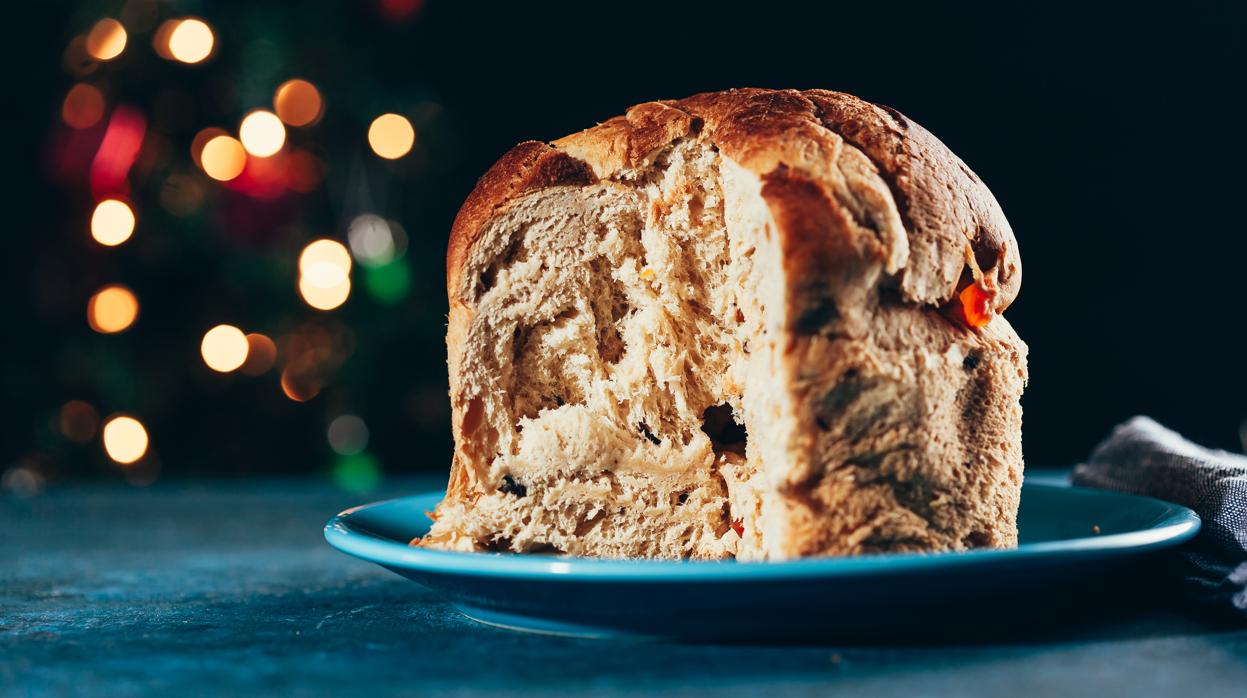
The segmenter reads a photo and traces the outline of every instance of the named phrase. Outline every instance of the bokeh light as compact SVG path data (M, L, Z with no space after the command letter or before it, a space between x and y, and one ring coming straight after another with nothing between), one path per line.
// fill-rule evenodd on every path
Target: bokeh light
M248 333L246 337L248 348L245 361L239 368L239 372L249 376L256 376L261 375L271 369L277 358L277 347L272 339L262 333Z
M61 433L68 439L77 443L87 443L94 437L98 428L99 416L94 407L88 403L78 400L71 400L62 405L59 414L59 425Z
M198 131L192 140L190 149L192 158L195 164L202 169L202 152L207 143L219 136L228 136L228 134L224 129L217 127L208 127Z
M409 120L397 114L387 113L378 117L371 123L368 133L368 141L373 151L379 156L386 159L395 159L400 158L409 153L414 145L415 137L415 132Z
M181 23L182 19L167 19L161 23L152 34L152 46L155 53L160 57L166 60L175 60L169 49L169 40L173 31Z
M350 492L363 493L373 490L381 483L381 471L376 459L366 452L356 454L339 458L333 467L332 474L333 479L337 486Z
M240 124L239 134L242 145L248 153L257 157L269 157L280 151L285 142L286 136L285 129L280 119L273 113L262 110L256 110L247 115Z
M305 402L315 398L321 388L319 382L308 376L302 375L288 367L281 373L280 385L283 392L288 398L296 402Z
M272 399L313 419L300 424L324 430L330 463L340 457L348 480L376 481L380 471L370 451L390 462L370 439L369 425L382 431L383 411L344 415L361 375L343 363L359 345L372 346L376 324L352 312L314 312L344 307L353 292L387 299L410 296L412 264L402 263L407 238L394 221L364 211L392 209L390 197L357 188L359 163L341 159L343 138L359 147L363 130L376 156L412 164L443 136L422 103L391 102L371 87L355 96L363 118L353 126L332 121L340 106L308 50L340 51L346 39L300 47L289 43L296 27L236 33L227 15L181 16L203 8L160 0L122 0L111 7L92 5L72 14L73 30L52 50L52 69L67 40L61 87L51 86L45 161L75 202L65 254L76 249L95 264L62 266L88 285L69 285L70 321L85 308L90 331L82 336L88 354L46 359L68 363L70 383L51 394L53 401L33 411L42 441L32 448L52 451L57 461L41 472L49 478L86 466L104 450L120 479L160 465L179 414L164 394L213 375L194 363L193 335L201 335L201 359L210 371L259 377L256 381L224 375L197 387L221 399L220 390L262 392L264 410ZM153 355L168 321L190 330L190 343ZM296 361L284 341L293 333L303 335L308 345ZM267 200L256 191L275 171L278 194ZM274 393L274 377L290 400L314 402L301 409ZM290 284L289 261L300 250L297 284ZM309 243L308 228L338 239ZM222 426L208 419L202 431L211 438ZM386 7L418 7L419 0L401 0ZM284 263L287 279L266 283ZM100 162L107 166L109 178L96 185ZM251 318L261 319L265 333L252 332ZM239 296L257 307L239 313Z
M284 154L277 154L267 157L249 157L244 172L235 182L233 188L254 198L271 200L279 198L286 194L288 182L288 160Z
M300 402L311 400L327 385L352 350L353 336L349 330L336 322L308 321L280 336L277 340L278 353L282 362L281 387L284 394L291 399Z
M400 260L396 259L385 265L366 267L364 271L364 286L370 296L383 305L394 305L406 297L410 290L411 284L411 273L407 266Z
M214 327L204 334L201 343L201 355L206 365L213 370L224 373L233 371L241 367L246 360L249 349L249 344L246 336L241 330L234 326L222 324Z
M67 125L75 129L86 129L98 123L104 114L105 108L105 100L100 90L93 85L86 83L78 83L72 87L66 95L62 105L62 118Z
M300 254L298 264L300 275L315 277L320 285L328 286L337 284L348 275L352 265L351 257L345 246L335 240L323 238L309 243Z
M202 62L211 55L215 45L215 38L211 28L202 20L195 18L187 18L176 22L168 31L167 42L167 49L169 56L178 61L188 64L194 64Z
M129 239L134 231L136 219L134 214L129 205L123 201L116 199L105 199L97 204L93 212L90 223L91 236L100 244L108 247L120 245Z
M7 469L0 477L0 488L6 493L18 498L24 498L33 497L43 490L46 483L46 478L33 459L22 459L13 467Z
M343 304L349 296L351 288L349 274L352 264L350 255L345 246L335 240L319 239L308 244L300 254L298 289L303 298L310 306L319 310L331 310Z
M386 264L395 257L396 247L390 224L385 219L373 214L363 214L353 219L348 228L348 239L353 255L365 266Z
M299 293L307 304L313 308L324 311L332 310L342 305L349 297L351 289L351 284L348 278L344 278L341 282L331 286L320 286L308 276L301 274L298 285Z
M238 177L244 170L246 163L246 153L241 143L237 140L227 135L217 135L205 143L200 155L201 165L205 173L209 176L219 181L229 181Z
M105 18L98 21L92 28L86 38L86 49L89 55L99 61L108 61L120 56L127 44L127 32L120 22L112 18Z
M278 117L287 124L294 127L306 126L313 123L319 119L323 106L320 93L312 83L301 79L291 79L279 86L275 92L273 100L274 109Z
M139 309L138 301L131 290L121 285L108 285L98 290L89 300L87 313L89 326L96 332L110 334L121 332L129 328L135 322Z
M332 449L340 455L349 456L362 452L367 446L369 439L369 431L364 421L357 416L349 414L343 414L332 420L327 428L327 438Z
M102 437L105 450L108 456L114 461L123 465L133 463L143 457L147 450L149 441L146 429L137 419L129 416L120 415L110 417L105 423L102 430Z
M122 104L112 110L103 134L90 165L88 176L91 192L98 196L127 189L129 185L127 179L130 170L139 156L147 129L147 116L136 107Z

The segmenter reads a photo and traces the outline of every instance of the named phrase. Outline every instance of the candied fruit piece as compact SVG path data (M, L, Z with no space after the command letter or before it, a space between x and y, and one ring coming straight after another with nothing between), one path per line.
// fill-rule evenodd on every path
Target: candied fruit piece
M995 313L992 305L993 295L984 290L977 284L970 284L959 295L965 320L971 327L982 327L989 323Z

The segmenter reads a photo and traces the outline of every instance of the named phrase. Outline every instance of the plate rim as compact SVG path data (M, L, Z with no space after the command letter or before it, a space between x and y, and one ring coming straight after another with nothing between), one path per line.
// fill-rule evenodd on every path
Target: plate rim
M399 501L413 500L421 502L419 509L432 508L445 494L435 491L388 499L348 508L331 518L324 526L325 541L341 552L380 565L428 575L449 575L487 579L564 580L607 582L640 581L690 583L795 580L831 576L842 577L908 573L929 570L954 571L1021 561L1070 560L1140 554L1175 546L1193 538L1203 523L1197 513L1187 507L1141 495L1028 481L1023 488L1057 491L1070 496L1094 496L1108 499L1143 500L1159 508L1157 521L1151 527L1118 533L1022 544L1012 549L929 553L899 553L805 558L775 562L609 559L532 555L513 553L454 552L412 547L353 526L353 515Z

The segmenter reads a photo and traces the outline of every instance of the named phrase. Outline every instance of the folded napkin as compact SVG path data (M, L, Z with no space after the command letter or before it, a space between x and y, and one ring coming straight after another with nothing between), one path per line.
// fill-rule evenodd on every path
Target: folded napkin
M1201 516L1203 523L1200 533L1180 554L1183 579L1198 601L1247 618L1247 456L1200 447L1148 418L1140 415L1116 427L1110 436L1094 450L1088 462L1077 466L1073 474L1073 484L1114 490L1158 498L1191 508Z

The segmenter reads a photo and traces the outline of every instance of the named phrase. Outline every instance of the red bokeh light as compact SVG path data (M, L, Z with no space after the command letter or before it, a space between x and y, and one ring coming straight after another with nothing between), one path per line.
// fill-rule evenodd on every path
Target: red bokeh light
M96 198L113 193L123 193L127 191L127 176L139 154L146 128L146 118L138 109L125 105L120 105L112 113L99 147L91 164L89 178L91 191Z

